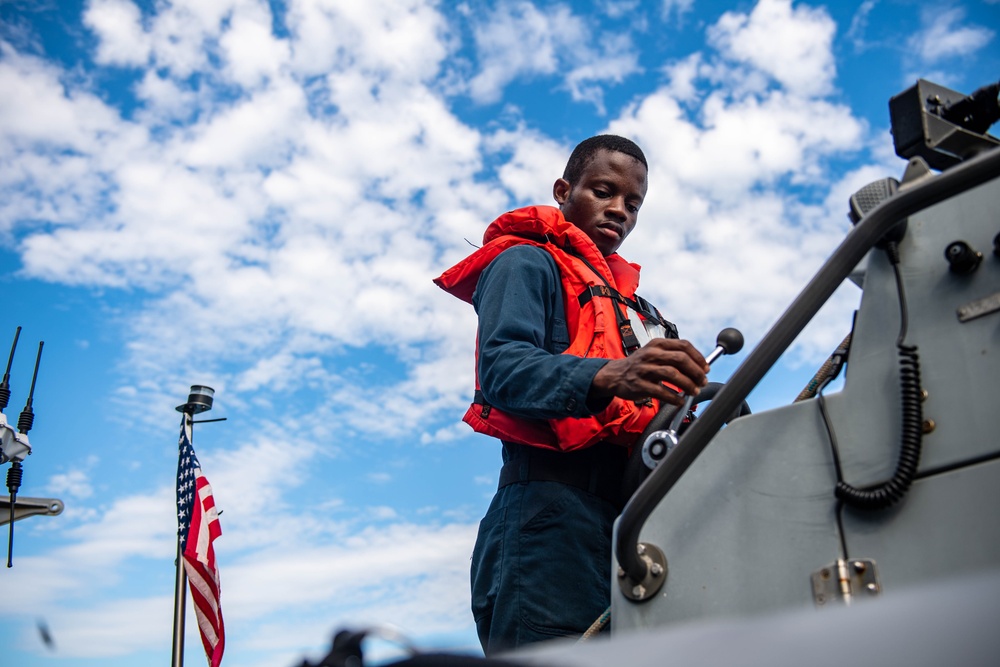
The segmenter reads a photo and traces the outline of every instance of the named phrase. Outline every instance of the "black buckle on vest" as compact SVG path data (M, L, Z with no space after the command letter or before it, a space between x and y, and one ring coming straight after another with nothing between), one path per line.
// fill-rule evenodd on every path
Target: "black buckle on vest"
M492 408L492 406L486 402L481 390L476 390L474 395L473 404L481 406L481 412L480 416L484 419L488 418Z

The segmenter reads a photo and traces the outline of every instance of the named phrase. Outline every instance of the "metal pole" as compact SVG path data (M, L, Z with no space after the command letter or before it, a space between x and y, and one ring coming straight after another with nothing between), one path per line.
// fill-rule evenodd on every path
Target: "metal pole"
M177 544L175 591L172 652L171 667L183 667L184 637L186 605L186 594L187 582L186 571L183 564L183 554L181 548L181 541L178 536ZM184 418L191 431L190 439L193 445L193 418L192 413L185 411Z

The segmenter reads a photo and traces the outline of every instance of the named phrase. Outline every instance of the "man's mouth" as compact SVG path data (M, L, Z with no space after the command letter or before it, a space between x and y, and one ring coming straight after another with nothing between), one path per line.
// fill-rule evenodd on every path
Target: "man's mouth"
M621 238L624 230L621 224L611 221L606 221L599 224L598 228L606 232L611 232L619 238Z

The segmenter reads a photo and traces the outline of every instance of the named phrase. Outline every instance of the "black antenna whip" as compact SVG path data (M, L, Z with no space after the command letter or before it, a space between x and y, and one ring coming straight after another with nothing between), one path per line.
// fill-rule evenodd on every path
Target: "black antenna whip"
M10 396L9 379L12 362L21 330L20 325L16 329L14 340L10 352L5 372L2 381L0 381L0 413L8 404Z
M12 565L13 538L15 515L16 496L22 481L23 472L20 460L13 460L7 475L7 485L10 495L10 518L7 567L11 569ZM34 414L32 409L33 397L44 342L39 342L38 350L28 397L24 408L18 417L18 429L20 433L26 435L33 425Z

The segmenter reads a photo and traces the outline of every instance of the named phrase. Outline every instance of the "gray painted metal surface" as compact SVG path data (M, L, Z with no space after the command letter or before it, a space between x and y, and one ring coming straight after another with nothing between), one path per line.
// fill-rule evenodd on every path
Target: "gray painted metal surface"
M901 591L851 607L840 607L812 613L783 612L746 619L727 618L685 623L653 630L619 632L608 640L597 639L581 643L550 642L498 657L522 664L555 667L601 667L625 665L629 667L722 667L843 667L847 665L930 667L957 665L964 667L994 667L1000 654L1000 635L997 631L997 621L1000 617L1000 570L988 574L961 578Z
M922 387L928 393L922 408L930 430L924 435L919 477L907 495L892 508L877 511L843 510L841 533L834 490L837 478L829 437L816 399L741 418L719 433L655 509L641 532L641 541L656 545L665 553L669 568L666 583L653 600L631 603L613 586L612 622L614 634L705 618L743 616L789 610L815 612L809 575L838 558L870 558L876 562L885 598L907 587L1000 567L1000 441L995 426L1000 408L1000 311L962 322L958 309L1000 292L1000 258L993 254L994 239L1000 232L1000 181L993 181L912 216L899 250L909 318L906 342L918 346ZM832 428L838 443L844 480L859 488L890 478L897 463L900 439L900 393L896 341L900 326L899 301L891 268L883 252L875 249L869 256L843 391L825 397ZM963 240L985 255L978 269L967 276L951 272L943 251L954 240Z

